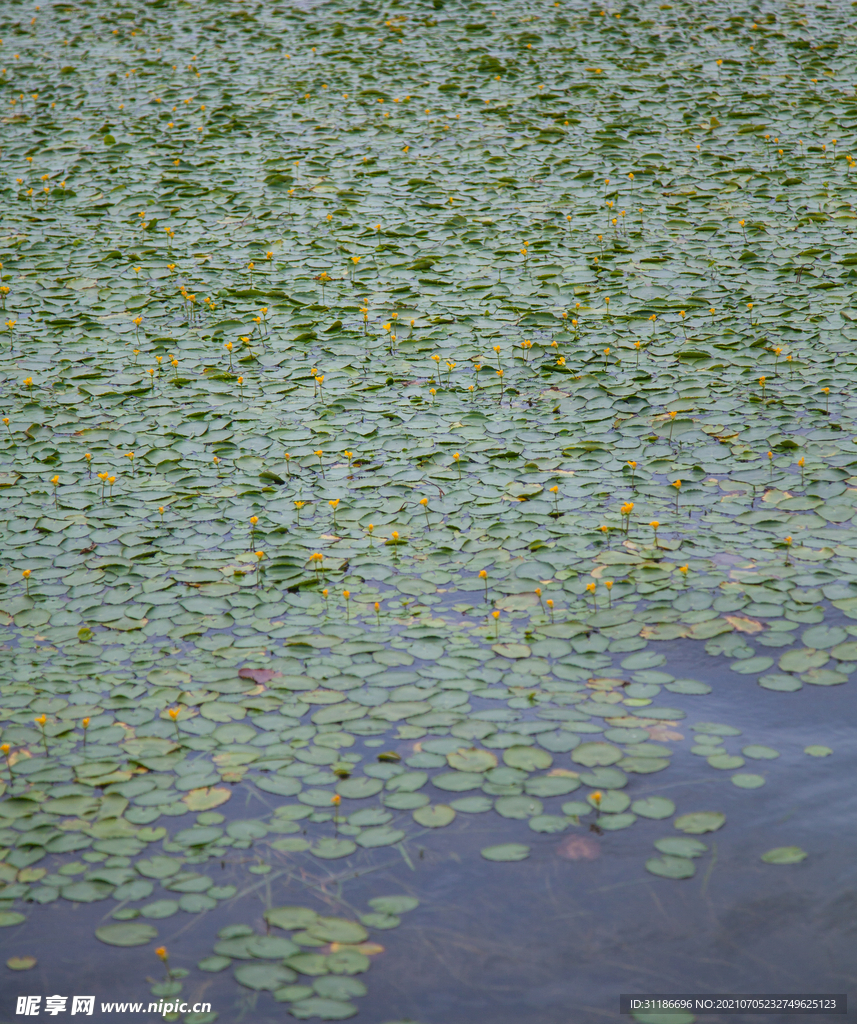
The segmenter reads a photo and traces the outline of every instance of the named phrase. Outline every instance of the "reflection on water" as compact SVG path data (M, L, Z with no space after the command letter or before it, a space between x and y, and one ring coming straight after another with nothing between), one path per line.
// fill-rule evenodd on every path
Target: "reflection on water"
M853 956L857 931L857 871L853 857L855 696L853 686L813 687L789 694L772 693L728 671L722 659L701 660L698 646L679 641L665 646L669 671L708 681L714 692L704 698L671 696L671 702L687 710L671 772L629 776L628 796L667 795L681 812L716 809L727 816L725 828L699 837L710 849L697 860L694 878L678 881L654 877L643 868L656 840L676 833L671 820L638 820L631 828L599 835L585 820L561 834L543 835L493 813L459 815L450 827L426 830L404 846L359 852L346 861L319 862L305 854L279 854L256 846L205 866L218 884L235 881L246 893L206 914L177 916L155 923L176 967L190 968L183 999L211 1002L222 1020L280 1021L288 1011L268 993L237 992L231 973L205 974L194 965L212 952L217 929L237 921L263 932L266 906L299 903L348 917L365 912L372 897L406 892L422 902L396 929L371 935L386 948L375 956L358 1018L374 1024L409 1019L425 1024L520 1024L588 1024L618 1017L619 992L849 992L857 979ZM96 995L99 1000L150 1000L147 978L164 973L149 947L116 950L89 939L115 908L111 900L85 906L62 901L31 909L25 926L0 932L1 958L32 953L41 963L26 975L4 970L2 1007L8 1017L14 996L30 992ZM722 721L743 730L735 744L765 744L781 752L779 759L752 763L768 784L745 791L689 752L693 722ZM518 863L487 863L478 852L485 846L506 841L525 842L533 848L529 859ZM800 846L810 854L803 864L780 866L761 863L761 853L787 844ZM239 790L221 810L236 818L264 812L255 795L241 801ZM269 876L249 876L239 860L255 861L259 853L274 866ZM813 759L802 752L809 743L831 746L833 756ZM563 796L543 799L546 814L558 813ZM90 958L81 963L81 943L88 946Z

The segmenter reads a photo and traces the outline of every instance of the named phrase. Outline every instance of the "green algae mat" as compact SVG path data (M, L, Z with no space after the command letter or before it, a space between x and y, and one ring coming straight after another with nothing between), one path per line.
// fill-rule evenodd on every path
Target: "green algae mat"
M847 681L857 666L857 364L854 23L849 10L780 3L736 15L725 4L431 3L400 4L78 3L8 4L2 15L2 370L0 632L2 755L0 927L48 929L80 904L99 903L80 940L147 949L156 998L192 999L215 975L300 1019L343 1019L357 1013L369 965L421 911L415 896L380 888L365 905L349 904L347 882L393 857L405 863L478 818L480 872L527 872L531 852L550 844L584 860L591 831L607 846L658 820L663 837L638 841L637 870L655 886L683 886L730 827L719 794L739 788L750 816L756 790L778 785L778 751L730 721L701 669L708 663L776 708ZM747 855L768 872L795 872L815 851L755 844ZM184 922L213 914L199 965L179 968ZM689 766L712 782L693 800L671 786ZM277 886L311 876L328 906ZM837 759L823 728L800 756ZM200 1024L218 1017L208 1010L166 1016ZM685 669L669 671L668 658L682 649ZM679 742L691 756L671 766Z

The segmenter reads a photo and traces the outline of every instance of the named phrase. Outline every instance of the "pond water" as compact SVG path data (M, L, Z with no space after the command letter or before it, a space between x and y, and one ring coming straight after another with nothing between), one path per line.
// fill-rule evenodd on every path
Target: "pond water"
M109 7L85 0L12 11L0 24L0 93L4 98L0 311L0 1019L67 1013L48 999L90 995L147 1023L358 1019L369 1024L586 1024L619 1018L619 993L853 991L856 894L853 851L857 629L857 472L854 22L848 4L739 11L724 0L591 10L583 4L444 0L400 5L131 0ZM635 1024L691 1024L685 1018L636 1013Z
M659 838L680 836L670 821L638 818L631 828L602 831L594 813L582 814L557 834L534 833L524 821L491 813L460 813L448 827L413 832L410 811L393 811L391 825L411 832L406 841L326 863L305 853L271 850L275 835L207 861L204 869L218 886L235 884L239 891L209 912L152 921L171 954L170 967L189 968L181 999L211 1003L222 1019L282 1020L283 1006L267 991L236 990L230 971L203 973L195 964L212 953L214 933L235 924L274 934L262 915L270 906L295 905L354 920L377 896L405 895L420 901L395 928L372 933L379 946L368 974L338 976L365 980L369 992L356 1002L370 1020L544 1022L599 1021L618 1015L618 993L691 991L700 993L847 992L852 984L857 881L851 849L855 803L854 691L850 686L807 687L793 694L772 693L730 673L722 658L700 656L695 644L667 642L665 670L710 684L711 694L669 696L687 718L651 729L669 732L674 768L665 775L630 775L607 794L668 797L679 811L718 811L728 824L695 840L703 842L693 877L679 880L655 877L643 867ZM149 1001L151 984L164 973L149 949L109 949L86 937L111 919L110 905L60 901L31 911L26 925L2 933L2 956L38 954L40 966L27 975L28 990L94 994L99 1001ZM750 760L766 784L749 790L729 784L731 772L712 770L703 757L692 755L692 726L702 720L730 725L725 747L736 754L751 744L768 750L768 758ZM285 801L246 784L234 785L225 821L270 820L270 809ZM483 848L511 842L530 846L528 859L511 863L488 862L479 855ZM759 857L769 849L796 846L807 852L807 861L794 865L764 864ZM540 798L545 814L561 814L560 804L592 792L587 785L569 795ZM415 742L384 738L383 748L413 759ZM245 868L254 862L270 864L270 874L253 877ZM475 711L497 710L497 701L472 698ZM816 745L833 749L827 757L814 757L803 752ZM366 761L374 759L379 748L359 745ZM187 814L170 827L172 834L190 824ZM69 857L38 862L52 871ZM376 796L350 806L381 807ZM330 822L314 830L341 835ZM533 708L522 719L539 721Z

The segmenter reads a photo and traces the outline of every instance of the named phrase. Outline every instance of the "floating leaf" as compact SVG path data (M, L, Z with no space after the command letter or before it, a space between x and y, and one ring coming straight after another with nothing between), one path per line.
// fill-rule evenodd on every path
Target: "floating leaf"
M669 836L655 841L655 847L662 853L685 858L695 858L700 856L708 850L707 845L698 840L687 837Z
M185 796L181 798L191 811L205 811L221 805L230 799L232 792L224 787L204 787L190 790Z
M748 789L754 789L759 788L764 785L766 781L764 777L760 775L751 773L740 773L732 776L731 780L733 784L739 788Z
M726 820L725 815L719 812L694 812L680 816L674 822L675 828L690 834L700 834L717 830L723 826Z
M372 848L391 845L400 841L404 838L405 834L402 830L393 829L385 825L375 828L370 828L363 831L357 838L357 843L366 848Z
M671 800L661 797L649 797L634 801L631 806L631 810L636 814L643 817L657 820L669 817L675 812L675 805Z
M766 863L773 864L793 864L802 862L808 856L807 852L796 846L786 846L772 849L761 855L761 860Z
M11 957L6 961L6 965L10 970L19 971L29 970L36 966L37 962L36 957L29 955L17 957Z
M517 843L506 843L482 848L481 853L482 857L490 861L518 861L528 858L530 851L530 847L526 845Z
M814 757L825 757L830 755L834 752L831 748L821 745L811 745L804 748L804 753Z
M297 977L295 971L281 965L271 964L242 964L234 970L235 979L242 985L256 991L273 991L295 981Z
M676 879L692 878L695 873L695 866L692 860L678 856L665 855L658 858L649 858L645 865L647 870L651 873L665 878Z
M419 824L425 827L433 828L442 827L449 824L454 820L456 813L454 809L450 806L442 804L437 804L422 807L413 811L413 818Z
M349 839L328 837L321 837L310 849L314 856L324 859L338 859L351 855L356 849L356 843ZM292 848L294 848L294 840L291 840ZM277 842L289 842L284 839Z
M154 926L143 923L130 922L126 923L102 926L96 929L96 937L102 942L109 945L127 947L145 945L157 938L158 932Z
M338 1020L347 1019L357 1014L358 1008L353 1004L346 1001L315 996L292 1003L289 1010L290 1014L299 1019L319 1018L323 1020Z
M617 747L611 744L603 742L587 742L580 745L573 750L571 754L572 761L587 767L606 766L615 764L623 759L623 752Z
M378 912L390 915L399 915L410 911L416 908L419 904L419 900L413 897L398 895L399 896L376 897L369 900L369 906Z
M308 908L297 906L284 906L266 910L263 916L270 925L286 930L295 930L307 928L313 924L318 916L316 912Z
M466 749L462 748L454 752L447 754L447 761L452 768L464 772L484 772L498 765L497 757L489 751L476 748Z

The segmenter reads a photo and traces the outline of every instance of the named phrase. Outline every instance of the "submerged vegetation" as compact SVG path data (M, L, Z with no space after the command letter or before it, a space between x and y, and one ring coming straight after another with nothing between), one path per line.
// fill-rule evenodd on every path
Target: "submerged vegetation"
M214 999L214 1010L166 1015L193 1024L234 1019L233 1001L260 992L253 1011L334 1020L355 1015L384 932L420 915L416 864L442 829L478 829L484 871L524 872L539 855L592 861L617 830L639 831L638 872L675 880L713 869L709 834L729 826L719 792L776 784L779 752L705 711L711 684L667 669L681 642L699 667L718 657L772 702L847 682L857 665L857 402L851 392L857 368L853 41L850 13L782 2L734 16L722 2L607 8L567 3L284 4L127 2L109 7L81 0L41 8L8 2L0 24L0 94L3 98L2 351L2 769L0 923L28 942L70 925L72 904L102 903L85 932L109 946L147 946L146 959L115 961L141 981L163 961L166 979L148 979L153 999ZM689 750L717 781L696 795L658 792L685 770L670 760L690 730ZM814 851L758 846L758 864L798 865ZM414 871L412 888L382 882L386 849ZM379 871L367 905L350 903L348 881ZM11 970L35 967L35 957L14 955ZM819 741L799 756L834 755Z

